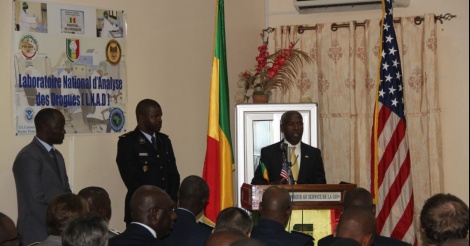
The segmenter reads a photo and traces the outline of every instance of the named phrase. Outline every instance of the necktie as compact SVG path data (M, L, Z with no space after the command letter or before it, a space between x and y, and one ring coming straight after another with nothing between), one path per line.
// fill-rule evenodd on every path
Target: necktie
M51 150L49 152L51 155L54 161L54 163L53 167L59 176L60 180L61 178L61 176L59 166L56 155L55 151L52 147Z
M292 165L291 168L292 174L295 182L297 182L298 174L299 170L299 166L297 162L297 159L295 153L295 148L297 147L290 147L291 149L290 160Z
M157 144L156 139L153 135L151 138L151 140L152 144L155 150L157 150Z

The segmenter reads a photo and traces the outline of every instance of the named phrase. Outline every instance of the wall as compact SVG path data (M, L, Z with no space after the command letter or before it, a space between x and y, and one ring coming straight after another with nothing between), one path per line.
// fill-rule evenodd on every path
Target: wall
M457 18L438 25L438 47L439 69L441 118L443 146L442 152L443 158L443 171L444 183L443 192L455 194L461 198L468 204L469 200L469 116L469 81L468 74L469 58L469 2L465 0L446 1L434 0L411 0L408 8L394 8L394 17L402 17L420 15L427 13L433 13L437 15L449 13L457 15ZM278 0L266 0L268 12L268 26L274 27L279 25L296 24L309 24L341 22L353 20L362 22L366 19L381 19L381 10L375 10L311 14L299 15L293 6L292 1Z
M195 1L189 0L162 0L158 1L148 0L135 1L117 0L105 0L101 1L83 0L79 4L110 8L123 9L127 17L128 31L126 60L128 81L128 131L136 126L134 112L137 102L144 98L156 99L163 107L163 132L169 135L172 141L182 179L191 174L201 175L205 155L208 111L208 99L212 65L215 12L216 0ZM91 185L103 186L111 195L113 211L110 227L122 231L126 228L123 222L123 206L126 190L121 180L115 163L116 147L119 134L110 135L66 136L64 143L57 147L64 155L71 184L74 192ZM11 69L10 53L11 45L10 37L12 22L12 0L0 0L0 49L0 96L3 104L0 108L1 122L0 136L2 140L0 168L0 210L16 220L17 214L15 185L11 169L16 155L20 149L31 141L32 136L15 136L12 116L13 112L12 87L10 83ZM231 93L232 116L237 74L249 64L254 64L254 55L259 44L259 32L264 26L264 2L247 0L226 0L225 14L226 22L227 52ZM77 3L71 0L62 0L56 2Z

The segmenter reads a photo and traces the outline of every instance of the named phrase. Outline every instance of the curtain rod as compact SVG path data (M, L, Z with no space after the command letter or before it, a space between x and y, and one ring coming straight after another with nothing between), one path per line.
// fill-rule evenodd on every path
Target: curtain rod
M443 20L450 20L457 17L456 15L453 15L449 13L446 14L437 16L435 14L434 19L435 22L440 21L441 24L443 24ZM347 24L340 24L334 23L330 26L332 31L336 31L340 28L347 28L351 25ZM309 27L299 26L297 32L300 34L304 33L305 30L316 30L316 25L314 26L307 26ZM416 25L420 25L424 20L424 18L419 16L415 16L417 17L414 17L414 22ZM265 29L262 32L271 33L275 30L275 28L269 27ZM354 21L355 25L358 26L365 26L365 22L358 22ZM394 19L394 23L400 23L401 19L402 18L397 18L399 19Z

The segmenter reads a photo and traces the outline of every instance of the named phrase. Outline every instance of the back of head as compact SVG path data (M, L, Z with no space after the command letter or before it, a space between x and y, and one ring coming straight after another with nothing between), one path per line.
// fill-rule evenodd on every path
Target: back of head
M98 214L94 213L90 213L78 217L71 221L64 231L62 238L62 246L107 246L108 242L108 228L107 221L103 217Z
M267 219L271 220L276 221L284 226L286 226L291 214L290 197L289 193L284 187L280 186L272 186L265 190L262 197L262 201L260 204L260 209L259 211L261 215L261 219Z
M60 115L62 115L60 111L56 109L52 108L43 108L37 113L34 119L35 129L36 127L36 132L39 133L43 131L42 126L45 124L47 124L57 116Z
M6 215L0 212L0 245L5 246L15 246L19 245L19 241L15 224L14 224L13 220Z
M85 200L88 203L89 211L94 212L102 216L109 222L112 213L111 206L111 201L108 194L104 188L98 187L90 186L92 187L86 187L79 191L78 196Z
M178 207L184 208L190 210L194 215L198 215L205 207L207 203L209 195L209 188L205 180L198 176L192 175L185 178L182 182L178 192L178 200L179 204Z
M145 185L138 188L134 193L130 201L131 217L133 222L138 222L146 225L156 231L158 237L162 237L168 234L173 226L173 222L176 218L176 215L173 210L174 206L174 203L166 192L155 186L149 185Z
M346 192L346 194L344 200L344 207L346 208L350 206L355 206L372 207L373 205L373 200L371 194L368 190L365 189L360 187L357 187Z
M231 228L239 230L249 235L252 229L253 223L251 218L246 211L240 208L236 207L230 207L223 210L218 214L214 230L216 231Z
M234 229L223 229L225 230L220 230L216 232L215 232L209 236L206 242L206 246L229 246L233 243L249 237L246 234L241 231Z
M71 220L88 212L88 207L85 201L76 195L72 193L65 193L56 196L52 199L48 207L46 217L46 221L47 231L49 235L61 236L66 227Z
M337 237L354 239L362 245L371 245L373 241L376 231L376 224L375 217L369 209L364 207L357 207L353 206L344 210L340 218L337 229L336 235Z
M433 196L426 201L420 215L420 223L422 228L425 233L428 243L435 245L448 240L455 239L461 239L466 238L469 228L469 207L462 200L455 196L450 194L444 194L440 193Z
M244 238L246 239L239 240L231 244L230 246L268 246L268 244L262 241L252 238Z

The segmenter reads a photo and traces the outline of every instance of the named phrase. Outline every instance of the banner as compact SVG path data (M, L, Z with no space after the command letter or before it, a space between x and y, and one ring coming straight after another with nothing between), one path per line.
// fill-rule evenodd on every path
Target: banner
M13 1L14 26L12 28L12 74L11 81L13 85L14 101L14 116L17 135L24 135L35 134L34 117L39 110L49 107L58 109L63 113L66 120L65 128L68 134L113 133L126 131L126 104L127 100L126 81L125 46L124 38L126 33L124 11L114 9L58 3L33 1Z

